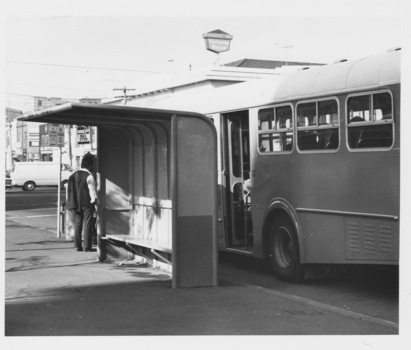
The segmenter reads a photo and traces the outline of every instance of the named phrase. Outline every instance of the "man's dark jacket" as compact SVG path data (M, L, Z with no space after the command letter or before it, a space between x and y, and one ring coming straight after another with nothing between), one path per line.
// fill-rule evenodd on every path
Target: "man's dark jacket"
M87 181L87 177L91 175L86 171L82 170L78 170L71 175L68 180L67 199L66 208L69 210L81 211L82 209L91 205L91 198L89 192Z

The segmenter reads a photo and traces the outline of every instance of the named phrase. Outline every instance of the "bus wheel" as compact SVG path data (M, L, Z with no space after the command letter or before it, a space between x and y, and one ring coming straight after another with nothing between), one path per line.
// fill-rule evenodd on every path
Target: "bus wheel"
M296 283L304 281L304 267L300 262L299 246L298 239L294 225L288 216L284 214L280 214L269 226L268 248L268 256L273 270L278 277L283 280Z
M34 182L33 181L29 181L24 184L23 189L26 191L32 191L34 190L36 186Z

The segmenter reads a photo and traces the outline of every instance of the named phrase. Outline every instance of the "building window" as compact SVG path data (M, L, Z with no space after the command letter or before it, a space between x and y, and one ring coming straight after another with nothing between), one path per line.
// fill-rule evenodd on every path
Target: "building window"
M348 145L350 149L377 148L390 148L393 144L393 108L392 97L389 92L350 96L347 100L347 127Z
M298 149L301 151L324 150L336 150L339 145L339 124L338 103L335 99L325 100L297 104L297 135Z
M293 148L293 129L292 108L289 104L272 108L263 109L259 111L258 115L259 125L258 129L259 135L259 151L262 153L287 152L291 152Z

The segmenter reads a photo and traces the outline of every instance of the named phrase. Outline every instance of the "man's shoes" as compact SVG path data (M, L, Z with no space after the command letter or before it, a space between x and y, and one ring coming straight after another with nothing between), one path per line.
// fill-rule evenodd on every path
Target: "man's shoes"
M83 248L77 248L77 251L83 251Z
M96 252L97 250L98 249L91 248L87 248L83 250L86 252Z

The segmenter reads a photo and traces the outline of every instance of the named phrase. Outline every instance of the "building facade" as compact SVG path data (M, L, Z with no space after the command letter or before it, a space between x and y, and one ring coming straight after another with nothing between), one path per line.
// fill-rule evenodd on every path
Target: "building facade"
M7 107L5 120L6 124L5 132L6 170L12 170L14 161L52 161L58 159L60 151L58 147L51 147L48 145L45 125L40 123L34 123L19 121L18 117L23 115L23 111ZM91 142L91 136L92 132L89 127L77 126L64 126L64 145L61 150L62 154L62 162L66 163L75 168L80 166L81 159L84 154L94 152ZM101 99L90 99L72 100L59 98L33 97L24 96L25 111L38 111L71 102L92 103L101 103Z
M136 82L132 87L133 93L128 95L118 96L114 95L110 98L103 101L103 103L110 104L127 104L131 106L150 107L154 106L160 101L167 105L166 100L173 99L177 96L184 98L184 94L192 95L193 91L197 92L201 95L222 87L229 85L286 74L309 66L322 65L318 63L298 62L271 61L252 59L244 59L237 61L199 71L192 71L182 74L165 74L153 76L147 79Z

